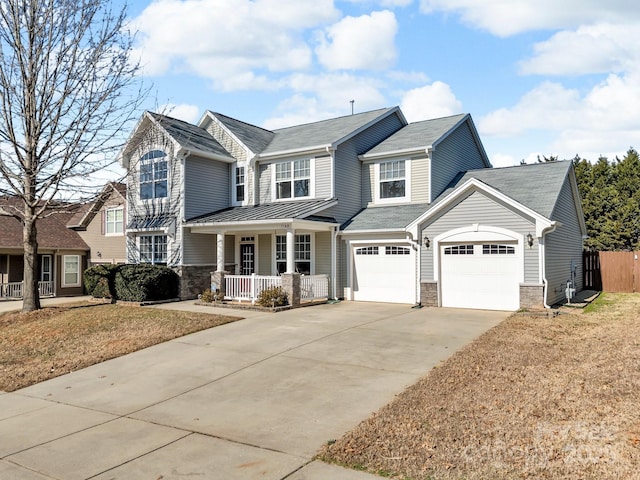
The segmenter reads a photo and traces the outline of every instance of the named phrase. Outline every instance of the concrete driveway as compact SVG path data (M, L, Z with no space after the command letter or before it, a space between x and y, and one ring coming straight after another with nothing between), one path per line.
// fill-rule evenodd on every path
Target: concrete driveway
M0 393L0 478L33 479L175 479L193 476L208 479L366 480L378 477L313 461L313 456L325 442L340 437L465 344L506 318L507 312L498 312L427 308L419 310L402 305L344 302L276 313L244 312L196 307L191 301L161 306L168 309L189 309L245 316L245 320L200 332L75 372L13 393Z

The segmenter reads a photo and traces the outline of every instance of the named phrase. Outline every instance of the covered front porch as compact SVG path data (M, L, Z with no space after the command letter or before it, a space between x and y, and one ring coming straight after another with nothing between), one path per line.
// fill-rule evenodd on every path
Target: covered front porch
M336 298L336 264L338 223L332 218L307 215L303 218L268 218L268 214L261 218L231 220L224 217L229 215L228 211L184 223L183 235L185 248L184 256L186 265L207 260L213 261L213 271L217 276L213 286L231 300L254 301L261 290L270 286L285 286L289 277L299 277L301 300L316 299L321 295L330 298ZM233 209L235 214L255 214L259 207L247 208Z
M23 298L24 284L23 280L24 268L24 255L20 252L12 252L8 253L0 253L0 300L18 300ZM40 254L38 257L39 292L41 297L55 296L55 289L53 272L54 264L52 254Z

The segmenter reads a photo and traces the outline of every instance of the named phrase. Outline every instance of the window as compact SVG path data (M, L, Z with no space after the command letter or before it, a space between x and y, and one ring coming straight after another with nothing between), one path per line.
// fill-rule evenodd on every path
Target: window
M80 286L80 255L63 255L63 287Z
M371 246L367 247L364 247L356 249L356 255L378 255L379 253L379 247L375 246Z
M166 198L167 194L168 163L166 159L166 153L160 150L152 150L140 158L140 171L139 175L140 191L140 199Z
M474 246L470 244L465 245L457 245L444 248L444 255L473 255L474 251Z
M411 250L407 247L390 246L386 246L385 249L385 254L388 255L409 255Z
M484 244L483 247L483 254L495 255L496 254L500 255L511 254L515 254L515 247L507 245L489 244Z
M241 166L235 168L235 202L243 202L245 199L245 167Z
M275 164L275 185L276 199L302 198L311 196L311 159L300 159L289 162L283 162Z
M395 161L384 162L379 164L379 199L402 198L406 196L406 183L405 160L399 160Z
M295 235L295 271L300 274L309 275L311 274L311 234L304 234L302 235ZM276 235L276 266L278 274L286 273L286 235Z
M167 235L143 235L139 237L140 263L167 264Z
M105 231L104 229L106 235L121 235L123 232L123 213L124 211L122 207L117 208L109 209L105 210Z

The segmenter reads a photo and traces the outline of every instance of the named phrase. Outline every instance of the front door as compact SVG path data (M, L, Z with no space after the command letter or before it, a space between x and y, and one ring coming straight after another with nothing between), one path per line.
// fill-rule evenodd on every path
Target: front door
M250 275L255 273L255 244L251 243L241 243L240 246L240 275Z

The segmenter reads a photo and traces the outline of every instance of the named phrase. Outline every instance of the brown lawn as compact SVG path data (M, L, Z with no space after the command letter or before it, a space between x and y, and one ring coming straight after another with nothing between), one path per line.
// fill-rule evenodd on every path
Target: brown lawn
M564 313L554 318L514 315L459 352L341 439L329 442L319 455L324 460L400 479L640 479L640 294L604 294L584 312Z
M120 305L85 303L61 307L48 307L31 313L8 313L0 316L0 391L12 391L76 370L190 333L235 321L241 318L203 313L180 312Z

